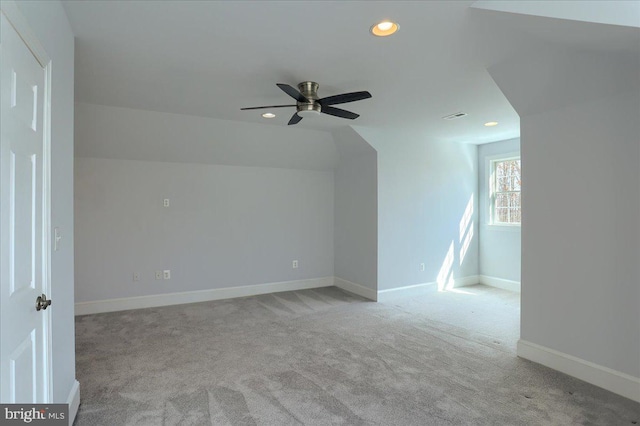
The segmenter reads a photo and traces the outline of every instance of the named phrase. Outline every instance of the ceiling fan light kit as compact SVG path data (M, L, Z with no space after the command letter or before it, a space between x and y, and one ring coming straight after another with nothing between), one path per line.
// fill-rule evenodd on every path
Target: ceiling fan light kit
M370 98L373 96L367 91L354 92L331 96L323 98L318 98L317 92L320 84L310 81L306 81L298 84L297 89L287 84L278 83L277 86L291 97L296 100L296 105L278 105L241 108L241 110L249 110L273 108L296 107L296 111L291 118L287 125L294 125L301 121L304 116L315 115L322 113L346 119L355 119L360 115L346 110L334 107L331 105L353 102Z

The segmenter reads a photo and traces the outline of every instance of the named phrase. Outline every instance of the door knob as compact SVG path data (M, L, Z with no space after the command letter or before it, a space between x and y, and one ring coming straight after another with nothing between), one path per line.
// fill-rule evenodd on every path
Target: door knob
M41 294L43 295L37 297L36 302L36 310L38 311L42 310L46 310L47 307L51 305L52 301L47 299L45 294Z

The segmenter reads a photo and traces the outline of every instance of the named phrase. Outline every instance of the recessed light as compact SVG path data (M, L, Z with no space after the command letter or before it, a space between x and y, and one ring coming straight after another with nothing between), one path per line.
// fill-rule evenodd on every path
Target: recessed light
M375 36L383 37L392 35L399 30L399 26L396 22L385 20L373 25L370 29L370 32Z
M268 112L267 113L263 113L262 116L264 118L269 118L267 119L275 118L276 116L275 114Z
M498 125L498 122L494 121L492 121L484 123L484 126L488 127L492 127Z

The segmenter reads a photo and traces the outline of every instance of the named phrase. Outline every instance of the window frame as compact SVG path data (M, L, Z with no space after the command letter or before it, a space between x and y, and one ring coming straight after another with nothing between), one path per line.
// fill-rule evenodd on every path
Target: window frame
M498 229L509 230L521 229L522 223L512 223L496 222L495 217L496 185L496 181L497 177L495 172L497 163L512 160L521 160L520 152L511 152L487 157L487 162L486 167L487 171L488 193L488 226ZM522 195L522 187L520 191ZM521 212L521 219L522 217L522 210Z

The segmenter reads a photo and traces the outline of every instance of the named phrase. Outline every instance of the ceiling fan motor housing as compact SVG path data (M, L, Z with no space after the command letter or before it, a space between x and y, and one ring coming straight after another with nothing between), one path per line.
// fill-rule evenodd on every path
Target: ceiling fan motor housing
M359 114L339 108L334 107L333 105L358 101L372 97L370 93L365 91L346 93L330 96L323 98L318 98L317 91L319 87L318 83L310 81L306 81L298 84L298 89L283 83L277 83L276 85L289 96L297 101L295 105L278 105L255 107L241 108L241 110L248 110L289 107L296 106L296 111L288 122L288 125L294 125L298 123L302 120L304 115L317 115L321 113L352 120L358 118Z
M321 111L321 107L320 103L316 102L319 98L317 94L317 91L319 87L318 83L309 81L305 81L298 84L298 89L302 95L310 101L309 103L303 102L297 102L297 113L302 116L306 115L319 114Z

